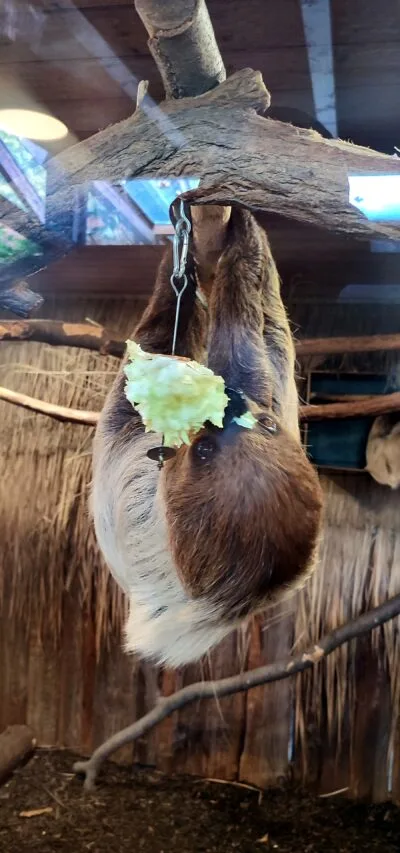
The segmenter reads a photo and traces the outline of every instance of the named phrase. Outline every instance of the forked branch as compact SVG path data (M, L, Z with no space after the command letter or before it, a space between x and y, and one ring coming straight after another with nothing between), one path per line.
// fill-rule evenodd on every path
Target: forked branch
M100 768L104 761L119 748L138 739L176 711L198 700L224 697L235 693L247 691L257 686L285 679L313 667L344 643L368 633L392 619L400 613L400 594L334 631L320 640L316 645L299 655L224 679L199 682L187 686L168 697L162 698L155 707L142 718L114 735L97 748L89 760L76 762L73 770L78 774L83 774L85 778L84 788L90 791L94 785Z

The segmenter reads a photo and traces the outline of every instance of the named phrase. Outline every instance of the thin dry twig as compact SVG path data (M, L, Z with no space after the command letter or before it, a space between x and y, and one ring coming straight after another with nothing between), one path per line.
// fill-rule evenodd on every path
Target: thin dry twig
M297 656L230 677L210 682L198 682L187 686L167 697L160 699L155 707L143 717L114 735L97 748L89 760L76 762L73 769L76 773L85 775L84 788L90 791L94 786L99 770L103 762L118 749L142 736L174 712L189 704L199 700L227 696L239 692L244 692L260 685L285 679L313 667L340 646L355 638L368 633L392 619L400 613L400 594L337 629L320 640L318 644Z

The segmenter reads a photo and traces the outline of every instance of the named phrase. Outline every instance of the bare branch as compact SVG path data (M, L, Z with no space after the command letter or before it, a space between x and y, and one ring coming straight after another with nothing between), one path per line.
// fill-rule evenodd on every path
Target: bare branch
M75 423L83 425L95 426L98 422L100 413L99 412L80 410L49 403L2 387L0 387L0 400L8 402L43 415L49 416L59 421Z
M76 347L97 351L102 355L122 356L125 349L125 340L115 338L103 327L88 323L71 323L64 321L34 319L18 321L10 320L0 320L0 341L19 341L28 340L57 345ZM400 350L400 333L383 335L303 339L295 342L297 356L341 354L352 352L366 352ZM224 218L228 218L228 208L209 207L210 233L206 232L207 241L207 252L202 251L202 245L198 244L197 251L200 262L200 278L206 278L207 267L211 265L215 254L219 254L223 231ZM194 219L201 219L201 213L194 212ZM202 264L206 271L202 273ZM205 225L208 217L204 217ZM218 218L221 213L221 222Z
M57 346L65 346L78 347L96 351L104 355L122 356L125 348L125 342L121 340L113 340L104 327L89 323L71 323L62 321L34 319L21 321L9 320L0 320L0 341L35 341Z
M377 395L349 402L315 405L304 405L299 408L299 417L301 421L321 420L362 416L371 416L400 410L400 391L389 395ZM60 421L94 426L99 422L100 411L79 410L49 403L5 388L0 386L0 399L41 414L49 416Z
M214 34L205 0L177 0L173 3L167 3L163 0L135 0L135 7L150 36L148 45L161 75L168 99L199 95L213 88L227 78L222 58Z
M368 633L396 616L400 613L400 594L338 629L323 638L310 649L300 655L227 678L209 682L205 681L192 684L187 686L168 697L162 698L156 706L142 718L114 735L97 748L89 760L77 762L74 766L74 772L85 775L85 789L89 790L93 788L102 763L119 748L138 739L174 712L198 700L218 698L249 690L260 685L285 679L313 667L344 643Z
M385 413L400 411L400 392L396 392L391 394L371 396L363 400L349 402L314 405L305 405L300 408L300 419L303 421L320 420L342 418L347 418L359 416L374 416Z

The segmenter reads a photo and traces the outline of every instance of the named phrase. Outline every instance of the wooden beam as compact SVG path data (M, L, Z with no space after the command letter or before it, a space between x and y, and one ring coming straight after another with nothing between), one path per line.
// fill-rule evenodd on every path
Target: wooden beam
M296 341L296 353L298 357L314 355L325 355L364 352L373 352L383 350L389 351L400 350L400 334L388 334L384 335L362 336L306 339Z
M30 278L33 287L46 297L51 296L71 298L130 298L141 301L148 299L153 287L158 267L165 250L164 245L139 245L111 246L85 246L74 248L68 255L49 265Z
M308 421L357 417L369 417L391 412L400 412L400 392L396 392L391 394L371 396L368 399L345 403L338 403L314 405L304 405L300 407L300 419L303 421Z

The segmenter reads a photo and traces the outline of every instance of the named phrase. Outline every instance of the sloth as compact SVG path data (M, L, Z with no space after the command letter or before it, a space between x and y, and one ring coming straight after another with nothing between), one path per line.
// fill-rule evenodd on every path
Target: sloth
M215 237L215 208L192 208L194 237L188 264L188 285L182 297L176 349L177 355L199 361L224 378L229 400L222 429L207 424L160 469L146 454L157 444L157 436L145 432L140 416L125 397L123 364L105 403L94 439L92 511L98 544L112 574L129 598L129 613L125 629L126 650L173 668L199 659L243 621L302 584L314 568L321 524L322 496L318 478L300 443L294 345L280 290L280 281L265 232L248 210L235 206L223 209L220 245ZM172 253L170 247L161 262L152 297L131 337L147 352L170 355L175 319L176 298L171 287ZM235 400L242 399L257 421L253 429L241 428L234 419ZM207 306L199 293L207 296Z

